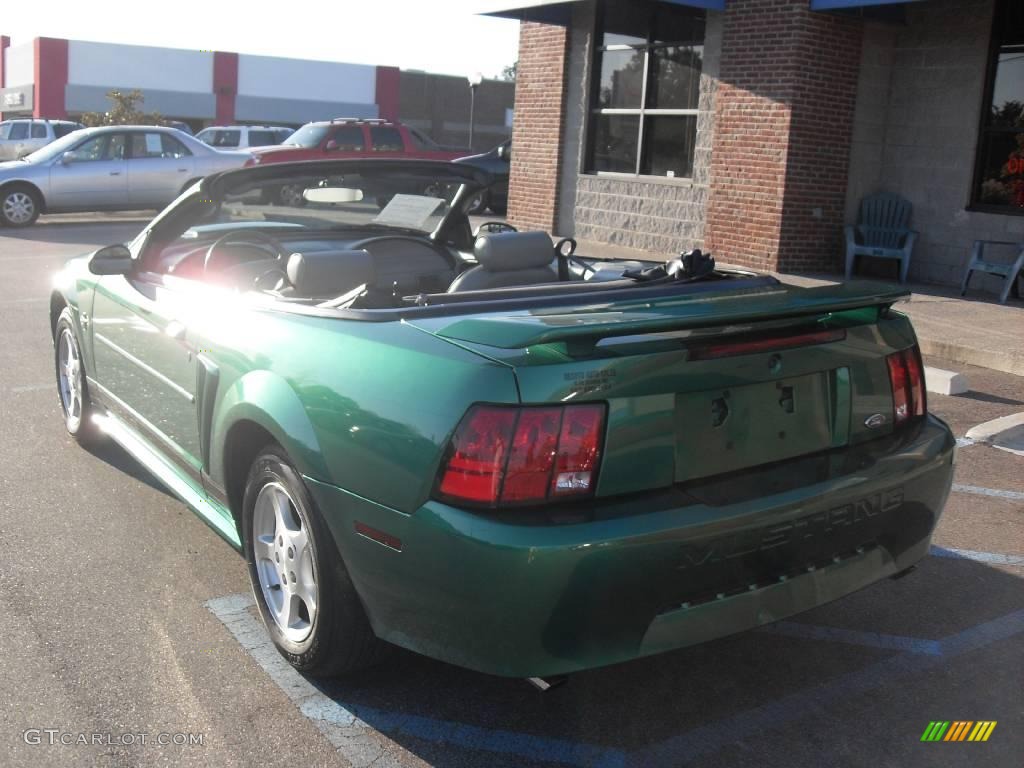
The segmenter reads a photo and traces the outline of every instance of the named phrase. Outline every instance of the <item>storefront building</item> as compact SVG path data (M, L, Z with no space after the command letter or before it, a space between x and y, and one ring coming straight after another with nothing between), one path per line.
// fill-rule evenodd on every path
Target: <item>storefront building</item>
M861 197L880 190L901 194L913 204L912 227L920 232L911 265L911 279L957 285L975 238L1024 241L1024 4L1018 0L688 0L583 0L555 2L512 2L500 15L521 20L509 216L517 224L547 229L589 243L617 246L668 256L696 246L709 250L722 262L778 271L838 271L842 264L844 224L854 222Z
M233 53L112 44L42 37L12 46L8 37L0 37L0 116L30 116L56 119L109 109L108 91L138 89L145 95L144 110L189 123L195 128L213 124L275 124L297 126L310 121L340 117L400 119L422 130L442 144L468 147L470 102L469 86L465 78L411 71L392 67L291 59ZM515 84L485 79L476 90L474 146L485 151L509 137Z

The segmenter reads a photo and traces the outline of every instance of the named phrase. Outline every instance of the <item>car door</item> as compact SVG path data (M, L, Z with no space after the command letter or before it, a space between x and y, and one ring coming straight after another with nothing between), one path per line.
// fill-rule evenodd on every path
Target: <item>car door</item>
M92 318L95 379L102 389L101 393L120 417L169 455L197 480L202 464L197 413L197 357L182 319L187 313L187 297L179 290L167 287L160 276L143 272L124 276L103 276L97 285L94 296Z
M96 210L124 205L127 197L126 135L118 131L91 136L51 163L50 174L50 191L47 202L50 209L63 209Z
M155 131L131 133L130 140L128 166L128 192L132 207L162 207L176 198L188 181L194 177L194 158L190 150L178 139L167 133Z

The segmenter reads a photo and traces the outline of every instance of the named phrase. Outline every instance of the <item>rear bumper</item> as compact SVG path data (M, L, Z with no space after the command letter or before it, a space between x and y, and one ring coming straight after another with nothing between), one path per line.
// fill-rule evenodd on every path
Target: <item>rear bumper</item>
M905 569L925 555L952 482L954 439L945 424L931 416L912 432L890 443L864 450L854 466L844 460L844 471L814 484L748 500L691 502L645 513L646 496L635 499L636 512L603 520L563 525L527 526L493 520L432 501L409 517L313 480L308 483L328 521L377 634L384 639L423 654L479 671L506 676L546 676L596 667L699 643L772 622L830 601ZM400 539L400 552L355 533L356 520Z

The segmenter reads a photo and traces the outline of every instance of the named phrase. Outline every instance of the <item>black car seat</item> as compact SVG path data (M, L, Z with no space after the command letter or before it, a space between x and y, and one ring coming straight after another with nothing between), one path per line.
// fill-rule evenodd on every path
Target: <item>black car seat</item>
M474 244L474 255L479 265L460 274L447 289L449 293L558 282L557 272L552 266L555 255L550 237L543 231L528 232L507 232L478 235Z

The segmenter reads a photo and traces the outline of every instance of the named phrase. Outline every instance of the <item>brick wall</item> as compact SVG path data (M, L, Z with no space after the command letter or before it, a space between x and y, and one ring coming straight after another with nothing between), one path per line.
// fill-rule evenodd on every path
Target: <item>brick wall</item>
M522 21L520 28L519 55L515 93L515 119L512 132L513 150L510 171L508 219L522 229L540 229L550 232L556 231L558 216L558 181L562 157L561 133L565 106L565 73L568 51L568 33L565 27Z
M715 126L711 159L710 190L705 236L706 246L722 261L761 269L792 270L836 270L839 265L850 143L861 49L862 25L858 19L810 12L806 0L731 0L724 18L719 86L715 102Z

